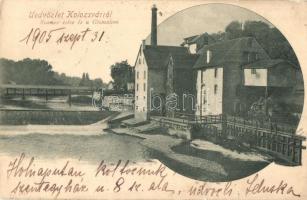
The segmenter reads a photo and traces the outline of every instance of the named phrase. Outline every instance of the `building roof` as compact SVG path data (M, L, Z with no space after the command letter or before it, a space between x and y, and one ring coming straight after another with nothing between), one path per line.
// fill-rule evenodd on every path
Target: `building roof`
M255 62L244 65L243 68L256 68L254 69L258 68L260 69L273 67L278 65L279 64L284 63L288 63L286 64L292 65L292 64L282 59L263 59L265 60L260 60Z
M173 59L174 67L174 68L179 69L192 69L199 56L200 55L194 54L185 54L183 55L170 55L169 57Z
M229 40L214 43L210 45L206 45L200 49L200 50L196 53L201 55L194 66L194 68L198 69L199 68L208 67L223 66L223 64L228 64L226 63L234 62L239 64L243 64L244 60L243 59L242 52L248 51L250 52L252 51L257 52L261 55L259 55L260 59L269 59L269 57L259 44L258 44L254 38L250 37L244 37L240 38ZM211 50L212 56L209 63L206 62L206 58L208 49L210 52ZM253 42L253 46L249 45Z
M191 36L184 38L184 42L185 44L189 44L192 42L190 41L194 41L196 40L194 39L199 37L199 35L193 35L195 36Z
M149 68L160 68L165 67L168 61L169 55L174 55L172 56L180 55L184 55L189 54L188 48L184 47L170 46L156 46L146 45L144 51L143 51L146 61L147 64Z
M196 35L184 38L184 42L181 44L182 46L186 44L188 44L188 45L197 43L198 41L199 40L205 37L208 37L206 38L213 40L211 41L215 41L215 39L206 32L205 33L198 35Z

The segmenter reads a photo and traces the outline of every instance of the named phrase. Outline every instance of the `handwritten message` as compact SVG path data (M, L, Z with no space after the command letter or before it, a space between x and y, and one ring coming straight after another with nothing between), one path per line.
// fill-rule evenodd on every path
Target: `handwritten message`
M246 196L256 195L262 193L288 195L294 197L300 197L300 194L293 187L283 180L275 184L271 185L266 184L266 180L257 174L246 180L245 191L236 191L235 183L229 182L218 184L196 181L189 185L183 189L171 181L173 176L162 163L155 167L149 167L136 165L128 160L124 161L120 160L114 163L108 163L103 160L98 164L94 171L90 173L73 164L68 160L60 166L51 168L41 166L36 162L34 157L26 158L25 154L21 154L20 157L14 159L9 162L6 172L8 181L14 178L16 185L11 185L9 190L12 197L19 196L30 195L34 193L43 193L47 196L58 198L67 193L79 194L83 193L102 194L107 192L115 193L128 192L132 193L145 192L161 192L176 196L181 196L193 198L223 198L232 197L239 192ZM87 184L87 178L99 180L97 184ZM58 180L60 179L65 181L51 181ZM106 181L108 179L112 181Z

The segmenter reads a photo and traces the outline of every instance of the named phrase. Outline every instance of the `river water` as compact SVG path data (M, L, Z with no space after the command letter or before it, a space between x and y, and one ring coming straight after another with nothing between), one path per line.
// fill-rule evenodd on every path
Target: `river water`
M105 160L109 162L116 162L119 160L130 160L134 162L150 160L150 150L138 143L140 139L127 136L108 133L104 133L100 135L83 135L61 134L52 135L48 134L32 133L34 134L7 136L9 135L0 135L0 153L3 153L14 156L18 156L22 153L24 153L28 156L34 156L37 158L45 159L68 158L72 158L79 159L83 161L87 161L90 163L96 163Z
M66 130L61 126L48 126L34 125L29 127L33 132L22 134L17 134L11 129L18 130L25 126L18 127L8 126L4 131L0 131L0 154L18 157L23 153L28 157L33 157L44 160L63 159L75 159L96 165L103 160L110 163L116 163L120 160L124 161L129 160L136 163L144 163L144 161L153 161L153 159L158 159L168 167L182 175L199 180L212 181L224 181L233 180L247 176L263 168L270 163L262 157L251 153L231 151L220 146L207 141L194 141L191 143L187 142L171 148L179 157L171 159L168 155L152 149L142 144L140 138L123 135L119 135L112 133L102 132L102 125L78 126L65 126ZM213 167L220 166L227 174L221 175L197 168L200 163L186 163L186 161L181 161L182 156L187 156L193 160L194 157L205 164L209 161Z

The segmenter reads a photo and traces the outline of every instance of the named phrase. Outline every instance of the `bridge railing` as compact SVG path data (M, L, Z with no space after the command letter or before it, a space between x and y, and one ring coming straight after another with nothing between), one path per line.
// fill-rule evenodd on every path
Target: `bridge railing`
M223 116L221 115L214 115L198 116L194 114L190 114L178 112L175 112L173 116L174 117L168 117L171 119L176 119L177 121L179 120L183 123L191 124L204 123L222 123Z

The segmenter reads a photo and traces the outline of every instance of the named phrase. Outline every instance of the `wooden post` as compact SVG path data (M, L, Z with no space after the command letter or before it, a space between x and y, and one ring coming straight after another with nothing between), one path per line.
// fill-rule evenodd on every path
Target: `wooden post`
M299 140L299 152L298 150L299 155L298 158L299 156L298 164L301 165L302 163L301 164L302 156L302 140Z
M25 89L23 87L22 92L22 100L25 100Z
M272 149L270 148L271 144L271 134L266 133L266 148L268 149Z
M282 155L285 155L285 141L286 139L283 135L282 138L282 147L281 152L282 150Z
M286 150L286 154L289 158L290 152L290 139L288 136L287 141L287 146Z
M296 146L296 142L295 138L291 138L293 139L292 146L292 161L295 162L295 158L296 154L295 151L296 149L295 144Z
M69 90L68 98L69 106L71 106L71 90Z
M200 111L200 117L202 121L202 116L203 108L202 110L203 98L202 96L203 92L203 70L200 70L201 75L200 88L200 103L199 107Z
M47 102L48 100L48 90L46 88L45 93L45 98Z
M94 90L91 89L91 97L93 101L94 95Z

